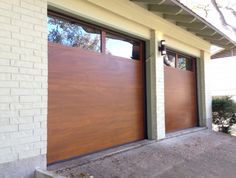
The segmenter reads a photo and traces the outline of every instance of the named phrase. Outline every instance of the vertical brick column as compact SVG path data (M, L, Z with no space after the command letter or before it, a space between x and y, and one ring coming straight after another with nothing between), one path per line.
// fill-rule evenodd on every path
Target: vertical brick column
M205 111L204 115L202 119L201 121L200 119L200 124L202 123L201 127L202 126L205 126L209 128L210 130L212 127L212 100L211 87L210 85L211 81L211 77L209 69L210 67L210 53L205 51L201 51L201 54L202 66L204 70L203 72L204 74L203 82L204 84L202 88L203 92L201 97L203 101L204 100L203 104Z
M205 51L201 51L201 54L200 58L197 59L197 84L198 104L198 112L199 126L203 127L207 127L211 129L212 125L212 108L211 110L212 103L211 105L212 100L211 87L210 85L211 81L211 77L209 69L210 59L210 54Z
M163 38L163 34L159 32L155 32L156 34L156 40L155 40L157 45L156 50L157 48L156 59L156 88L157 98L156 103L157 103L156 107L157 117L157 139L161 139L165 138L166 131L165 130L165 110L164 87L164 67L163 56L161 56L160 52L158 49L158 47L160 42Z
M151 31L150 50L150 55L147 60L146 62L147 68L147 100L148 110L147 108L148 114L147 112L148 118L148 138L151 139L157 139L157 140L165 138L165 120L164 99L164 75L163 56L161 56L159 51L158 50L158 43L162 38L162 34L161 34L154 30Z
M0 0L0 178L1 176L1 166L5 163L18 162L23 159L26 159L46 154L47 132L47 75L48 71L47 52L47 0Z

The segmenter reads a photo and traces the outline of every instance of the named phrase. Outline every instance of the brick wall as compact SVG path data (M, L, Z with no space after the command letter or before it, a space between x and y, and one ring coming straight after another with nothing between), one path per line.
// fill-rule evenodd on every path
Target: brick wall
M165 138L165 128L164 95L164 71L163 56L161 56L159 51L158 50L158 43L156 43L163 39L162 38L162 34L157 31L153 30L151 32L150 49L149 56L146 64L147 68L147 101L147 105L148 111L151 115L147 118L148 134L148 138L151 139L155 139L159 140ZM149 84L150 88L148 86Z
M162 57L159 51L157 51L156 66L156 70L154 75L156 75L156 101L157 123L157 139L161 139L165 138L166 134L165 127L165 105L164 86L164 70L163 55ZM162 39L162 38L158 38L157 41L163 40ZM158 47L157 48L158 50Z
M8 162L36 156L46 154L47 132L46 124L47 124L47 0L0 0L0 163Z

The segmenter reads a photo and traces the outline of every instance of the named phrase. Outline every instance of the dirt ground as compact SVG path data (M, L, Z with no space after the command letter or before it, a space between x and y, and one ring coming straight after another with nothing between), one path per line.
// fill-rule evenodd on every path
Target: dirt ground
M158 142L148 141L144 144L122 152L102 156L103 153L98 153L94 154L87 158L81 158L57 164L48 168L59 175L67 177L72 177L117 178L186 178L236 178L236 138L226 134L218 133L208 130L202 130L200 131L188 134L163 140ZM95 159L97 154L98 154L99 158Z

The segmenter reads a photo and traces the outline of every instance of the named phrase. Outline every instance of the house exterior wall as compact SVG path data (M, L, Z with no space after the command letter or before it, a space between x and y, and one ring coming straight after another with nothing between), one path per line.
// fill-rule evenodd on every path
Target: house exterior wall
M210 77L210 83L209 81L210 88L210 92L212 96L220 96L229 95L236 96L236 84L235 80L236 72L235 68L236 66L236 57L228 57L226 58L220 58L215 60L211 60L209 65L208 70Z
M32 168L38 166L45 167L45 161L47 138L47 2L44 0L0 0L0 177L18 177L19 174L23 177L32 177ZM31 159L25 164L24 160ZM24 167L25 171L21 171Z
M151 139L161 139L165 137L164 91L164 79L163 58L157 50L158 43L161 39L165 39L168 47L191 55L199 58L203 64L211 58L208 54L211 45L205 41L149 12L128 0L115 0L111 1L97 0L6 0L0 0L0 86L0 167L0 178L5 166L12 163L12 170L20 165L31 164L31 167L40 167L45 168L46 164L47 128L47 75L48 71L47 62L47 9L56 11L88 21L141 39L147 42L146 52L147 84L147 103L148 137ZM205 102L206 95L205 88L201 87L202 92L200 98ZM22 177L33 176L21 173ZM205 84L204 76L200 82ZM202 118L206 118L204 111Z
M209 59L209 56L202 56L201 50L209 54L210 48L210 44L175 25L151 13L139 6L128 0L123 0L105 1L101 0L95 1L89 0L85 1L81 0L70 0L66 1L62 0L48 0L49 9L82 19L86 19L86 21L113 29L119 32L134 36L149 42L154 38L159 39L165 39L168 47L188 54L200 58ZM159 87L160 92L156 92L156 96L152 96L152 101L158 94L160 98L155 99L156 103L151 105L148 110L153 113L147 116L156 116L156 118L164 118L164 97L162 91L164 92L164 81L161 76L163 76L163 65L161 68L158 64L156 68L152 67L147 75L154 75L159 78L149 77L156 81L150 81L150 84L155 86L149 88L157 90L156 86ZM164 127L165 123L163 122L157 126L157 122L148 121L148 123L153 123L154 125L148 125L148 130L151 129L156 138L160 138L165 137L165 134L159 134L163 136L158 137L154 130L160 130L165 131ZM147 55L146 57L148 61L159 59L158 62L162 65L159 61L163 61L161 56L155 56L152 49L152 44L150 48L146 50ZM152 34L153 29L160 37L154 37ZM149 62L155 65L156 65L156 62ZM205 98L205 93L201 96ZM149 138L154 138L154 136L150 136ZM146 92L152 93L151 90ZM158 81L160 85L156 85ZM157 108L159 108L159 113L157 109Z

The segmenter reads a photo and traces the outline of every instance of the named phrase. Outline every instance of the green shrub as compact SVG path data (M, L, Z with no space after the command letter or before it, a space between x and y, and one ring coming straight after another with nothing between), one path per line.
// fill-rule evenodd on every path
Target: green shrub
M215 112L231 112L235 113L236 111L236 104L232 98L232 96L222 96L220 97L213 97L212 106L212 111Z
M220 132L229 133L230 129L230 127L234 124L236 124L236 114L235 116L236 110L236 104L232 98L232 96L224 96L220 97L213 97L212 104L212 113L213 123L217 125Z

